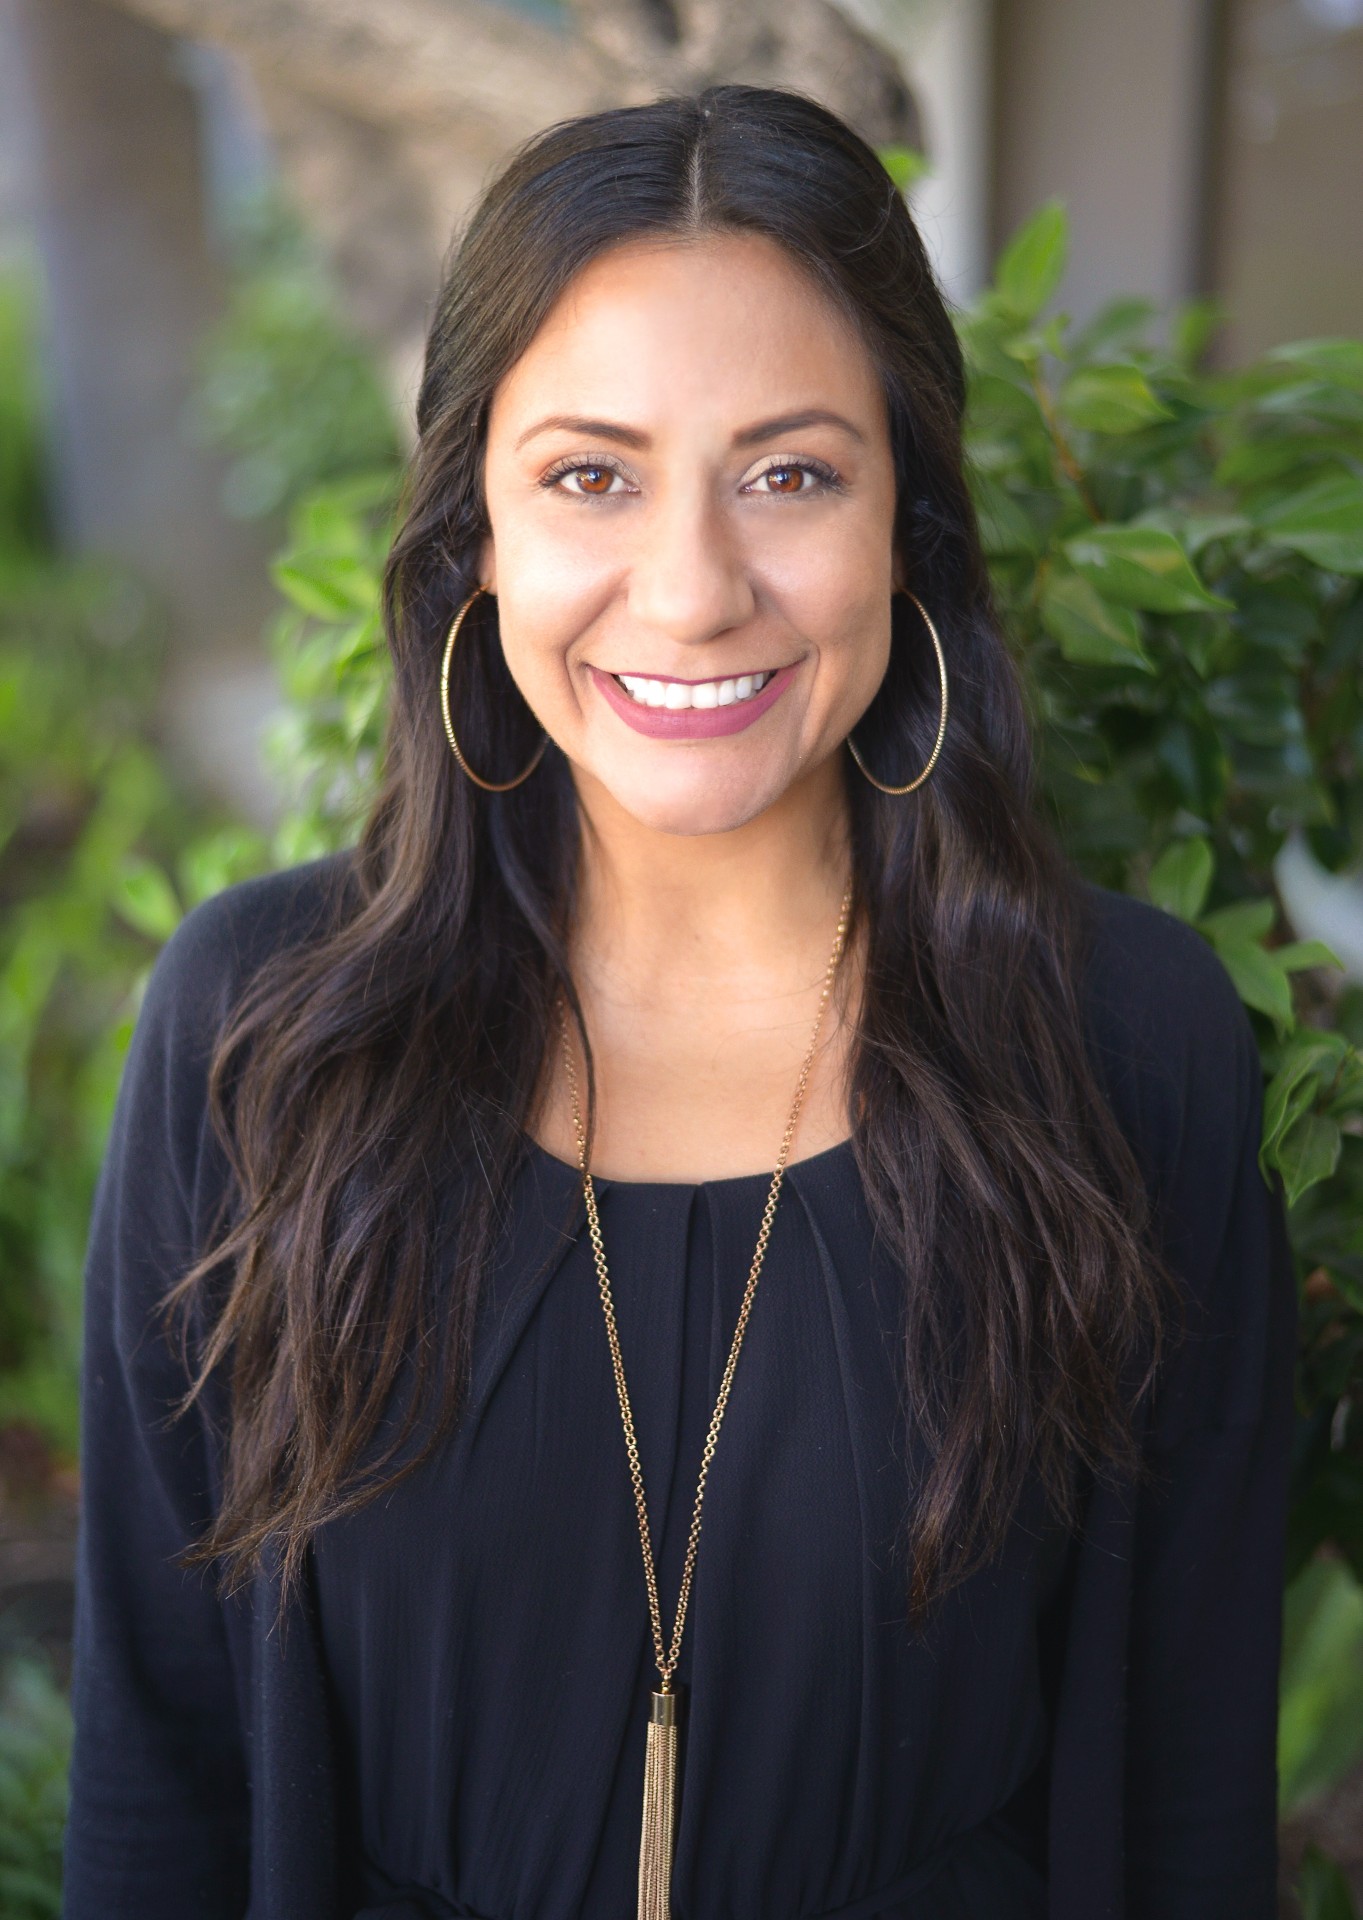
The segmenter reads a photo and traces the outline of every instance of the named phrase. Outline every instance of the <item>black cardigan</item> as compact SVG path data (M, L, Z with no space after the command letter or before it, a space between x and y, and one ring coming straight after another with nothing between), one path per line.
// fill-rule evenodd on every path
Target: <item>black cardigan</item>
M1085 1012L1098 1066L1156 1197L1166 1253L1189 1291L1193 1331L1168 1369L1141 1433L1156 1479L1143 1490L1091 1489L1051 1643L1039 1650L1048 1679L1049 1749L1036 1816L1047 1834L1050 1920L1270 1920L1274 1912L1276 1691L1296 1306L1281 1194L1257 1170L1262 1081L1252 1028L1220 963L1197 934L1155 908L1091 887L1095 937L1085 984ZM66 1853L67 1920L349 1920L361 1902L351 1870L354 1793L312 1577L280 1634L269 1571L241 1598L220 1603L208 1579L177 1570L170 1559L209 1519L220 1487L221 1398L178 1425L163 1418L185 1381L153 1318L167 1287L200 1250L227 1171L206 1123L204 1074L213 1037L244 980L277 947L308 937L345 862L338 856L231 888L192 912L157 961L136 1026L95 1202L87 1267L82 1516L76 1636L76 1735ZM366 1906L366 1915L426 1912L427 1908Z

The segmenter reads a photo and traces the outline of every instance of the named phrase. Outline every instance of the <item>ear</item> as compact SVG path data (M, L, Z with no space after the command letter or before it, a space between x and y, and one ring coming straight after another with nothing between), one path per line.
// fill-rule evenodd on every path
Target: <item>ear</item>
M490 532L479 545L476 566L478 582L489 592L495 594L496 590L495 567L495 551L493 538Z

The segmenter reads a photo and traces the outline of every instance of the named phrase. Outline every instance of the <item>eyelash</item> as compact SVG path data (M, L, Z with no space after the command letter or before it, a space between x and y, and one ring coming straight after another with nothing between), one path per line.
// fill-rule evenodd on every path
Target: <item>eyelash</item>
M774 460L753 479L758 480L771 473L796 469L810 473L821 485L812 492L844 490L845 483L833 468L826 463L808 456L794 457ZM623 468L608 456L592 457L568 456L547 471L538 484L549 490L556 488L558 481L575 472L591 469L602 469L625 476ZM622 497L612 494L591 494L562 489L578 499L600 501ZM796 498L803 497L806 490L802 488L798 494L768 496Z

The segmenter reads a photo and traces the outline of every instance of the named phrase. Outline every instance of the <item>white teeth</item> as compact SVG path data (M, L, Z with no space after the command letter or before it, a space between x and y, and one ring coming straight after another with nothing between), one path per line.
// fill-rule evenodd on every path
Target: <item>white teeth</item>
M706 710L748 701L773 678L771 671L717 681L690 683L679 681L661 681L631 674L620 674L615 677L634 701L650 707L678 711L692 708Z

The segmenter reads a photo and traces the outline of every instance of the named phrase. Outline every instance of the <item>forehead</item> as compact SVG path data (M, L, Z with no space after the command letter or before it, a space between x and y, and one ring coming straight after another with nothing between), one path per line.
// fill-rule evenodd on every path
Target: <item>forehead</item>
M544 406L658 425L683 414L693 421L760 417L801 405L825 405L851 414L872 433L884 406L878 372L858 329L802 264L765 235L724 233L695 239L645 238L619 243L589 263L563 291L522 356L497 387L489 423L490 432L511 431Z

